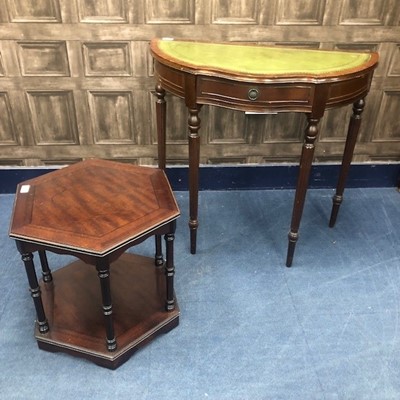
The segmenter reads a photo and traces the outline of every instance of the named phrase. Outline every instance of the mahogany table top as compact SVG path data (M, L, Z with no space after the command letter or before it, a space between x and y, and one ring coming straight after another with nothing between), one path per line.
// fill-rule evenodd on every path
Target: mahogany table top
M157 168L143 167L103 160L90 159L21 183L17 188L9 237L20 240L44 245L60 249L67 249L89 254L104 255L133 241L161 226L176 219L180 213L168 181L163 171Z

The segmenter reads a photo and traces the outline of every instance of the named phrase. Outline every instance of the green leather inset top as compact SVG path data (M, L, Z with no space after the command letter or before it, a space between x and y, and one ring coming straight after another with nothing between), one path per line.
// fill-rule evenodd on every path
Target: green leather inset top
M167 39L162 39L157 42L158 47L171 61L175 60L197 69L211 69L236 74L279 76L307 75L316 76L330 75L359 68L370 61L372 56L370 53L360 53L337 51L327 51L280 47L270 47L259 45L250 45L196 42Z

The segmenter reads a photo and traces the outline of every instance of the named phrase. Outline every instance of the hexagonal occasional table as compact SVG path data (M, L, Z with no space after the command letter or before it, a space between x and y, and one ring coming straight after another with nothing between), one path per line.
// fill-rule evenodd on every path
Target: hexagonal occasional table
M142 167L102 160L87 160L22 183L18 186L11 223L10 236L15 240L24 263L37 316L35 334L39 348L50 351L61 351L86 358L102 366L113 369L125 362L137 348L152 339L158 334L167 332L179 324L179 311L175 298L173 285L174 271L173 244L176 221L179 215L179 210L164 171L154 168ZM156 252L155 259L125 252L127 249L140 243L151 236L156 236ZM46 251L75 256L78 260L53 272L49 268ZM38 282L33 261L33 252L38 252L44 277ZM161 250L161 234L166 238L166 259L164 263Z

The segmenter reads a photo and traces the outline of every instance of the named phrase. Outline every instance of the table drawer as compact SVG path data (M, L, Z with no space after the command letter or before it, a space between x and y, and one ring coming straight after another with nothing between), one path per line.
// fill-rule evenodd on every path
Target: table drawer
M269 83L261 84L251 84L228 80L215 79L211 77L202 77L198 80L197 89L197 102L200 103L234 107L245 109L264 109L279 108L289 106L306 106L312 103L313 88L311 85L293 84L288 83L276 84Z

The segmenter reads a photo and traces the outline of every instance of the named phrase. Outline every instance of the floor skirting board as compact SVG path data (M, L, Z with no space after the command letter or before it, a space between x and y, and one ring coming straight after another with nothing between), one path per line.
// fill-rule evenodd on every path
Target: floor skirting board
M291 164L278 164L280 165L242 166L202 166L200 170L200 190L255 190L278 189L295 189L299 166ZM399 185L400 173L400 163L364 164L352 164L349 174L346 187L391 187ZM13 168L2 167L0 171L0 193L14 193L18 183L41 175L54 170L54 168ZM335 187L339 171L340 165L336 164L316 164L312 168L309 184L309 188L326 188ZM174 190L188 190L188 167L167 167L167 174Z

